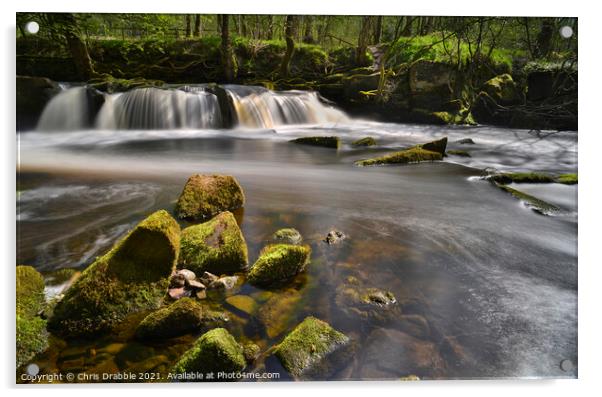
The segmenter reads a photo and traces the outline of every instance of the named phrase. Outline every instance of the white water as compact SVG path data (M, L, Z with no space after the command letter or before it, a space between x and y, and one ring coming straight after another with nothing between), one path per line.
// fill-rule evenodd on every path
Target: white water
M88 102L85 87L66 88L50 100L46 106L39 120L37 129L45 131L71 131L84 128L89 116Z

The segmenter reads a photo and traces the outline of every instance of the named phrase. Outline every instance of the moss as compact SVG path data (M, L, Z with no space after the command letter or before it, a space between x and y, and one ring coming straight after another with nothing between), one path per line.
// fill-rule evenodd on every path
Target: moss
M244 205L245 199L243 191L237 180L234 177L225 175L206 175L196 174L189 178L177 202L175 210L178 217L182 219L199 220L210 218L222 211L231 211L240 208Z
M365 137L352 142L352 146L357 146L355 147L364 146L373 146L377 145L377 143L375 139L371 137Z
M257 304L254 299L247 295L234 295L226 298L226 303L233 307L239 311L244 313L250 316L254 314L257 308Z
M529 173L503 173L491 175L488 179L500 184L519 183L550 183L554 182L554 178L549 175L540 173L531 172Z
M252 362L258 357L261 350L259 346L253 343L246 343L243 348L243 352L244 356L247 361L248 362Z
M214 372L240 372L245 368L246 364L242 346L239 345L231 334L225 328L216 328L204 334L194 343L193 347L184 354L176 364L172 370L176 374L188 372L199 372L203 373Z
M157 308L166 292L170 276L175 268L180 244L179 234L180 230L179 225L165 210L159 210L144 220L106 254L98 259L83 272L81 276L67 291L64 298L55 306L54 313L49 322L49 329L65 337L83 336L108 331L128 314L141 310Z
M325 137L303 137L292 140L291 142L295 143L300 144L315 146L320 146L330 148L338 149L340 145L340 138L335 136L327 136Z
M283 244L275 244L266 246L261 252L260 256L251 269L248 275L248 282L254 285L265 287L282 283L291 279L296 275L304 270L310 259L311 249L308 245L302 246Z
M72 268L62 268L54 271L47 275L47 281L46 281L48 285L53 286L60 285L68 282L80 272L76 269Z
M574 173L570 173L572 174L564 174L560 175L555 178L555 182L568 185L577 184L578 182L578 174Z
M40 273L30 266L16 266L16 310L17 314L25 318L29 318L35 316L43 309L45 301L44 292L44 280Z
M137 338L144 339L156 339L169 338L186 334L197 330L201 327L203 319L203 306L195 300L191 298L182 298L168 306L158 310L150 314L143 319L138 326L135 333Z
M299 231L293 228L284 228L279 230L273 234L272 239L278 242L296 245L301 243L303 239Z
M510 194L514 197L520 200L529 208L538 213L543 215L547 215L560 212L561 210L560 208L535 197L527 194L520 191L501 184L496 184L500 189Z
M45 350L48 346L48 334L46 330L46 321L37 316L45 307L44 286L44 281L40 273L30 266L16 266L16 366L19 367L29 361L37 354Z
M517 85L509 74L502 74L491 79L484 83L483 90L493 99L498 103L503 104L509 104L521 102L521 98L522 94Z
M462 150L448 150L447 153L448 154L463 157L471 157L470 153L468 151Z
M388 164L407 164L442 160L443 156L439 153L416 147L411 148L379 157L364 160L356 161L355 164L361 166L366 166Z
M345 335L337 331L325 322L311 316L306 318L288 335L284 339L275 349L275 354L286 370L294 376L298 377L302 376L305 372L309 371L321 361L325 359L336 350L349 343L349 338Z
M248 256L247 245L232 213L227 211L221 213L211 220L201 224L188 227L182 231L179 267L189 269L198 274L202 274L206 271L217 274L230 273L245 270L248 265Z

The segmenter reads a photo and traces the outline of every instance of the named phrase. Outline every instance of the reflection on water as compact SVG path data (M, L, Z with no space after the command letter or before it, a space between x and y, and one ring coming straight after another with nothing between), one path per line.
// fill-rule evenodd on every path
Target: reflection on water
M237 293L251 296L261 309L249 316L225 304L229 330L241 341L254 341L264 350L273 345L307 315L316 315L351 336L356 345L354 359L339 367L334 379L394 379L412 374L427 378L538 376L575 376L560 369L559 364L565 358L577 363L576 217L541 217L486 182L473 180L482 171L449 162L399 167L357 168L351 162L384 150L355 150L346 145L340 151L289 144L285 141L301 134L333 134L332 130L309 126L263 131L199 132L171 132L145 132L85 132L46 135L35 133L21 134L20 192L18 196L18 261L48 271L61 267L84 267L105 251L133 225L158 208L172 209L186 178L193 173L227 173L236 176L245 190L247 204L238 217L253 262L271 234L280 227L296 227L313 249L311 266L288 289L267 293L245 284ZM453 141L470 135L477 144L472 147L451 143L475 154L465 164L481 167L511 168L520 158L520 168L562 173L576 169L576 141L563 133L542 140L527 133L488 129L442 129L361 122L353 127L337 127L345 142L371 134L387 147L402 147L445 134ZM95 372L143 369L165 373L195 337L191 335L155 344L142 344L131 340L133 325L142 318L139 314L115 334L96 341L53 342L53 347L37 359L44 371L52 369ZM398 301L390 313L356 308L344 288L378 288L392 292ZM349 237L339 245L327 246L321 240L332 227L342 231ZM567 194L556 203L573 212L577 207ZM522 150L521 141L532 147ZM275 364L267 360L265 369ZM44 169L48 174L33 174Z

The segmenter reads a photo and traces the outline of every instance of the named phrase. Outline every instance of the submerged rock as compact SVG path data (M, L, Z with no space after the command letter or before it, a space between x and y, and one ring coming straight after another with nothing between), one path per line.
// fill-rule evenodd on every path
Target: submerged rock
M194 344L192 348L181 357L172 370L175 374L189 372L213 373L221 372L234 373L242 371L246 366L245 357L243 353L243 348L225 328L217 328L203 334Z
M292 140L291 142L295 143L300 144L315 146L320 146L330 148L338 149L340 145L340 138L335 136L331 136L323 137L319 136L317 137L303 137Z
M243 207L245 200L244 194L242 189L238 182L234 177L225 175L206 175L196 174L189 178L177 202L175 210L179 219L202 220L210 218L223 211L231 211Z
M280 284L289 280L304 270L310 259L311 251L310 247L306 245L302 246L286 244L275 244L266 246L261 252L259 257L251 269L247 277L248 282L256 286L267 287Z
M347 236L342 232L338 230L334 229L330 231L329 231L327 235L324 239L323 241L330 245L337 244L339 243L343 240L347 238Z
M329 324L314 317L307 317L290 333L283 340L276 348L274 353L288 372L296 377L317 373L324 375L332 371L325 371L325 362L338 350L349 344L350 340L347 336L331 327Z
M245 270L248 265L247 245L232 213L227 211L221 213L214 218L207 222L185 228L182 232L179 266L200 273L207 271L220 274L237 272Z
M17 368L31 360L36 354L45 350L48 346L48 334L46 330L46 321L38 316L45 306L44 287L44 281L40 273L30 266L16 266L16 364Z
M475 142L470 138L464 138L457 141L456 142L456 143L461 144L475 144Z
M260 307L257 315L259 322L263 325L265 332L270 339L279 335L287 329L297 306L301 299L301 294L296 290L292 289L279 293L275 293L269 298L265 304Z
M470 153L468 151L462 150L448 150L446 153L450 155L453 155L463 157L471 157Z
M169 338L186 334L199 329L203 322L203 306L192 298L182 298L168 306L158 310L150 314L142 320L135 332L137 338L144 339L158 339Z
M357 161L355 164L361 166L365 166L389 164L406 164L433 161L442 160L442 155L438 153L418 148L412 148L387 155L370 159Z
M247 295L234 295L226 298L226 303L249 316L252 316L255 312L257 308L257 304L254 299Z
M359 320L375 322L381 324L386 323L398 318L400 312L396 297L391 292L377 288L369 287L365 287L354 277L349 277L335 290L335 297L336 309L347 318L355 321Z
M66 337L82 336L110 330L114 325L122 320L127 314L141 310L157 308L167 291L170 277L175 268L180 245L180 228L176 221L163 209L154 213L140 223L124 238L120 241L106 254L98 259L83 272L81 276L65 294L64 298L56 306L49 322L49 329Z
M365 137L352 142L352 146L359 147L375 146L377 143L375 139L371 137Z
M273 234L272 239L280 243L283 243L296 245L301 243L303 239L299 231L293 228L284 228L279 230Z

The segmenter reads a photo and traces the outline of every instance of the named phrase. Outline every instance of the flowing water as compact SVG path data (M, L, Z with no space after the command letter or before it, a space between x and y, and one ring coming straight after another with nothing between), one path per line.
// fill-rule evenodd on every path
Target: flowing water
M246 284L236 293L250 295L261 305L283 304L287 309L268 326L227 306L230 330L240 341L254 340L263 350L274 344L307 315L315 315L348 334L356 343L354 358L338 368L332 379L393 379L412 374L427 378L541 377L575 377L577 372L577 186L545 185L516 187L562 207L564 211L556 216L541 216L480 178L483 168L560 173L577 171L577 134L566 132L534 132L487 127L443 127L380 123L353 119L321 102L315 94L299 92L278 93L242 87L228 87L239 125L234 129L220 129L219 104L203 87L166 90L145 89L109 96L98 114L95 129L80 130L72 119L59 128L42 120L37 131L19 133L18 263L30 264L46 274L63 267L85 268L137 223L156 209L172 210L186 179L193 173L233 174L243 187L247 199L245 209L236 214L249 248L251 264L274 231L282 227L296 227L313 249L311 266L287 289L273 293L279 299L266 301L266 294ZM51 349L37 358L43 370L120 371L140 368L164 373L190 345L194 335L150 345L131 341L131 324L122 331L95 341L54 341ZM384 320L349 316L336 291L352 275L364 286L385 289L395 294L401 314ZM449 156L442 162L406 166L356 167L354 161L445 136L449 139L448 149L470 150L471 157ZM289 139L309 135L340 136L344 144L337 150L291 144ZM329 246L321 241L332 227L349 236L339 245ZM349 143L364 136L374 136L380 144L374 148L355 148ZM561 360L571 360L574 369L561 370ZM472 137L474 145L457 144L457 140Z

